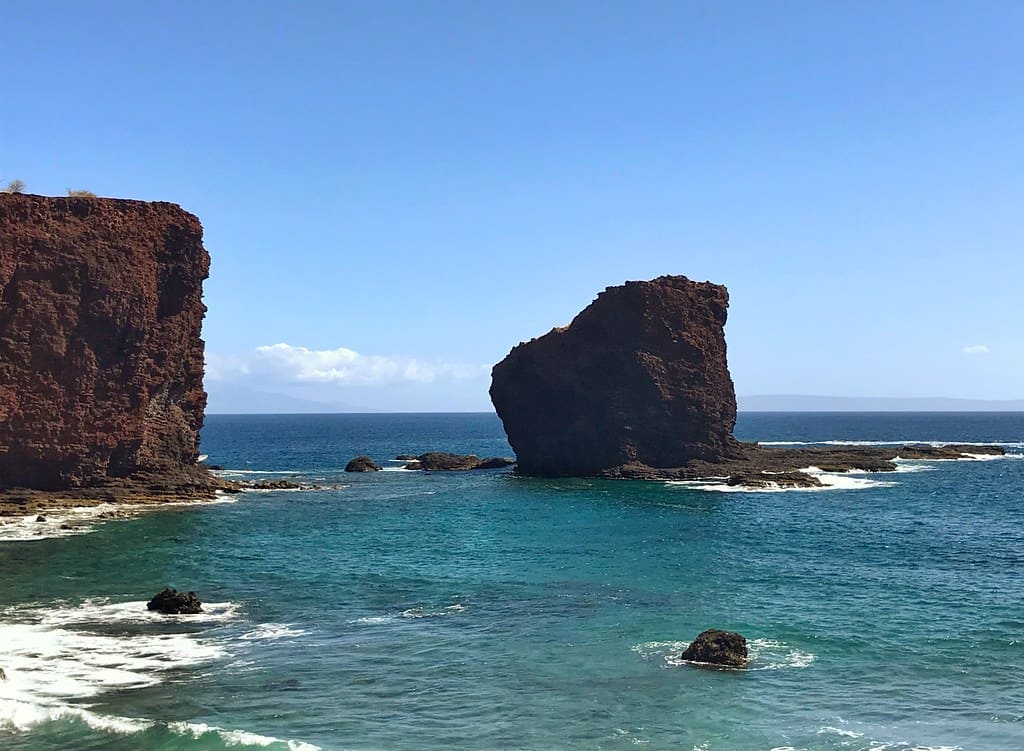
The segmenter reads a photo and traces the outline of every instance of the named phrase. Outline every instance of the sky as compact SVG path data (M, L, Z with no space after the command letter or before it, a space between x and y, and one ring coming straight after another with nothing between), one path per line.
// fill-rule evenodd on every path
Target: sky
M6 0L0 4L0 45L8 62L0 102L0 183L21 178L33 194L88 189L105 196L172 201L201 217L212 262L204 329L212 412L254 408L271 400L402 411L487 410L490 368L517 343L567 323L606 286L673 273L726 284L732 297L726 334L737 393L1024 399L1024 4L1017 2L459 2L136 2L52 3Z

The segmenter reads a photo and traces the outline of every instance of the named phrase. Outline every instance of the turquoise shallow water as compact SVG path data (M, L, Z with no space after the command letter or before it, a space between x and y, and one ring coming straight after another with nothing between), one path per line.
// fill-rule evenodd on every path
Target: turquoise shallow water
M253 477L298 476L341 487L327 492L247 492L235 502L157 512L124 520L84 520L76 533L26 524L0 529L0 669L0 749L634 749L700 751L943 749L1019 751L1024 745L1024 467L1022 459L904 464L899 474L835 478L842 487L821 491L731 492L662 483L522 479L505 472L347 475L339 470L357 453L383 458L437 448L490 455L510 453L494 415L211 416L202 440L211 461ZM1024 454L1024 415L812 415L742 414L738 436L767 441L1000 441L1018 457ZM753 642L754 660L748 671L704 671L672 659L697 632L711 626L741 630ZM142 602L165 585L196 590L209 605L205 616L166 618L147 615Z

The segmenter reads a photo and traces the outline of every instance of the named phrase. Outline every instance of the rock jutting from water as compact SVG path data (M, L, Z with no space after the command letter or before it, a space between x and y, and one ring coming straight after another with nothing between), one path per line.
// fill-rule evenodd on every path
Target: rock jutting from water
M715 629L711 629L701 632L680 655L680 659L697 663L730 667L744 667L748 661L748 652L746 639L740 633Z
M814 487L822 481L803 470L814 467L824 471L894 471L896 458L954 459L982 453L997 454L1004 452L999 446L838 446L790 449L738 442L732 434L736 418L736 398L727 363L724 329L730 295L724 286L664 275L650 281L633 281L606 289L568 325L517 346L493 368L490 396L518 460L517 473L538 476L594 476L641 479L681 479L724 478L729 484L762 487Z
M729 298L725 286L693 282L683 276L664 276L647 282L633 281L605 290L568 325L515 347L493 370L490 395L517 457L519 473L549 476L594 475L632 463L653 467L677 467L695 459L714 462L737 454L738 446L732 435L736 417L736 397L727 365L724 331Z
M103 500L210 497L225 484L196 462L206 400L203 387L204 347L200 334L205 308L201 296L210 265L198 219L174 204L85 197L49 197L0 193L0 492L0 513L20 513L70 498Z
M202 612L202 604L195 592L180 592L172 588L165 588L151 599L147 604L147 609L165 614L197 614Z
M376 463L373 459L365 455L361 455L350 460L346 465L344 469L345 472L370 472L381 471L382 467Z

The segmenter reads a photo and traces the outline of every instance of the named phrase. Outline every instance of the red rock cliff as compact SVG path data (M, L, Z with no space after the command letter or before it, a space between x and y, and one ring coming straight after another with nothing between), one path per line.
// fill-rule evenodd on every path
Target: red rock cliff
M736 419L735 393L727 365L724 332L729 296L725 286L693 282L682 276L667 276L608 288L567 326L518 346L493 369L490 395L517 457L520 473L551 476L596 475L624 466L678 467L692 460L719 461L735 454L739 447L731 435Z
M198 219L174 204L80 197L57 198L4 194L0 196L0 488L22 487L46 489L80 488L108 484L143 473L151 484L164 475L200 477L195 465L206 400L202 382L204 365L202 282L208 275L209 257L202 244L202 228Z

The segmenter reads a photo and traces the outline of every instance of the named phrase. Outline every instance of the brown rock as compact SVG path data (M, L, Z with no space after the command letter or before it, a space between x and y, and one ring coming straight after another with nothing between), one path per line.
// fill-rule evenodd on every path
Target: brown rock
M519 473L550 476L592 475L633 462L652 467L678 467L692 460L717 461L735 454L738 446L731 435L736 416L735 390L727 368L724 332L729 296L725 286L694 282L682 276L667 276L608 288L567 326L518 346L493 369L490 394L518 460Z
M135 483L146 490L171 487L181 494L211 493L217 482L196 463L206 398L202 383L204 360L200 327L206 309L200 297L209 266L198 219L172 204L110 199L2 194L0 198L0 489L16 487L55 490Z

